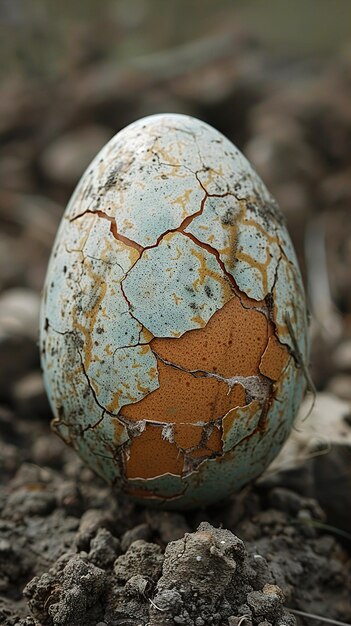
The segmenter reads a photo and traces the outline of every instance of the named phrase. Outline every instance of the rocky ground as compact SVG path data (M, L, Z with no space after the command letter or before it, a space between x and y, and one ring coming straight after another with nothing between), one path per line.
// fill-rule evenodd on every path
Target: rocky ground
M0 442L0 623L6 626L151 626L173 624L188 626L222 625L227 626L318 624L318 620L298 613L303 612L345 622L351 622L351 273L351 55L347 52L329 59L279 59L253 43L252 38L227 36L211 42L211 55L204 59L201 44L184 63L182 51L170 52L156 64L153 56L128 69L103 58L81 54L71 57L59 81L39 80L37 76L4 79L0 101ZM50 430L50 411L43 388L37 346L38 309L47 260L62 212L77 179L102 144L125 124L147 113L169 110L189 113L208 121L232 139L254 164L285 213L309 289L312 343L311 370L317 390L317 401L311 417L303 421L273 468L252 487L213 508L182 514L146 510L112 493Z

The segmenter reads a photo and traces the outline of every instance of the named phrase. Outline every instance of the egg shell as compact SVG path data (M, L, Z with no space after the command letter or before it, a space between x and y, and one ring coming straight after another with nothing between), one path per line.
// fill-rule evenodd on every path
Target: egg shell
M103 148L81 178L62 219L50 261L43 296L40 337L42 364L46 388L54 415L53 428L98 475L139 501L169 508L190 508L209 504L237 490L260 474L275 456L288 435L305 390L308 347L305 295L296 257L280 211L259 177L239 150L219 132L200 120L177 114L161 114L141 119L119 132Z

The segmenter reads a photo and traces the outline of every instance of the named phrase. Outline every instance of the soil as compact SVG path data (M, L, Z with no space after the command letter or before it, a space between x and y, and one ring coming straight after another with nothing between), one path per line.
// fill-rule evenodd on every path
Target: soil
M7 626L53 625L72 626L118 626L182 624L192 626L211 624L237 626L241 617L249 625L294 626L295 618L286 607L347 620L351 617L349 598L351 582L351 562L346 548L332 535L322 531L325 515L315 499L305 497L283 486L272 487L267 480L218 506L184 515L177 513L144 509L114 494L56 439L52 451L50 445L51 435L46 422L28 423L18 419L7 429L15 447L26 435L27 445L38 448L38 441L46 450L40 464L24 461L1 492L2 517L0 527L1 622Z
M288 626L321 623L299 612L351 623L351 513L350 491L351 469L351 211L351 113L350 52L331 57L306 60L278 57L242 34L207 59L176 70L177 55L168 54L156 72L150 59L134 70L111 63L111 59L82 53L66 59L65 75L56 81L29 75L3 81L1 97L0 206L0 624L7 626L202 626ZM284 210L309 290L312 342L311 373L318 392L314 423L339 422L339 439L321 426L318 441L306 436L302 456L290 458L287 447L276 467L240 493L212 507L183 514L142 508L110 490L50 431L50 410L43 387L37 345L38 307L47 262L56 229L72 189L88 162L110 135L137 117L166 109L189 113L208 121L231 138L251 160ZM216 76L215 94L209 87Z

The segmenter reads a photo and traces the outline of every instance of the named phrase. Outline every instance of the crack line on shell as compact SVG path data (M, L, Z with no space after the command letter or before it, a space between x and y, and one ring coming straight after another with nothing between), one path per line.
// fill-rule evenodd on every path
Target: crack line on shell
M192 214L187 216L178 227L166 231L157 238L156 243L143 248L140 244L118 233L118 229L116 219L109 216L104 212L100 210L96 211L89 209L78 215L70 219L70 223L82 217L87 213L91 214L95 214L104 219L107 219L111 224L110 231L114 238L122 241L128 245L137 249L140 255L122 278L120 282L122 293L129 307L131 315L138 323L142 323L131 313L133 307L126 296L123 286L123 282L131 270L138 262L142 257L145 251L157 247L164 237L169 234L177 232L181 233L190 239L196 244L214 255L224 274L231 284L243 307L247 309L255 309L267 316L263 308L249 307L245 306L240 296L240 291L233 276L227 271L218 251L213 247L201 241L191 233L184 230L199 216L203 213L207 199L213 197L217 197L221 198L229 196L235 197L238 202L245 201L229 190L223 193L209 193L199 177L199 173L208 171L207 167L193 172L199 185L203 190L205 194L201 201L200 209Z
M181 234L192 240L195 244L204 249L215 257L222 270L224 275L232 285L234 293L240 298L239 290L233 277L225 268L223 261L220 259L219 252L209 244L202 242L195 237L192 233L189 233L184 231L180 231Z
M199 173L208 171L206 167L195 172L193 172L199 185L204 191L205 195L201 202L200 209L184 218L179 226L168 230L161 234L153 245L143 247L135 241L118 232L118 228L116 218L110 216L105 212L101 210L86 209L81 213L69 219L70 223L71 223L87 214L96 215L110 222L110 231L114 238L121 241L127 245L138 250L140 257L136 261L132 267L133 267L145 251L158 246L161 240L168 234L175 232L181 232L197 217L203 213L206 200L210 197L217 197L221 198L229 196L233 196L239 201L241 200L232 192L228 190L223 193L209 193L202 182L199 178Z
M255 375L245 377L241 376L235 376L227 378L219 374L200 369L189 370L162 357L155 351L153 350L155 356L161 360L165 364L190 374L196 378L213 378L227 384L228 388L228 395L236 384L240 384L253 398L264 402L267 398L268 390L272 384L268 381L266 382L263 376Z
M252 432L248 434L243 437L238 441L226 452L224 454L230 453L238 446L258 433L263 431L265 425L270 403L272 400L272 395L266 399L261 407L261 413L257 425ZM270 385L271 390L273 385ZM227 415L231 411L228 411ZM238 407L241 408L243 407Z
M277 326L275 321L273 312L274 310L274 300L273 293L276 286L276 283L278 279L278 273L280 264L282 260L282 250L277 262L274 275L273 283L271 290L265 297L265 301L267 306L268 316L269 321L271 322L273 326L274 334L280 345L284 346L291 354L291 349L289 345L283 342L279 336ZM280 244L278 244L280 251Z
M177 448L179 454L183 454L184 460L182 472L179 476L184 477L197 470L204 461L215 458L222 455L222 451L212 451L207 446L208 439L214 427L221 427L223 418L218 418L211 422L203 424L203 430L201 440L198 445L190 449L184 449L178 445L173 436L170 438L164 436L164 428L173 430L176 425L188 424L188 422L175 423L169 422L160 422L148 419L140 420L136 422L127 418L119 414L119 420L124 424L127 429L129 439L123 447L128 449L133 439L141 434L149 424L150 425L162 428L162 438L167 440ZM192 452L206 447L212 453L203 458L195 459L191 457ZM210 427L211 432L207 432ZM163 476L161 474L155 477Z
M93 429L99 425L103 420L105 416L106 412L106 411L104 408L101 416L98 421L93 424L91 424L82 429L81 435L82 434L83 434L88 430Z
M280 344L287 347L294 360L296 365L303 369L307 381L311 380L313 389L313 382L309 374L307 365L303 361L299 348L297 353L286 343L281 340L279 336L277 327L273 317L273 308L271 308L270 313L274 328L274 333ZM278 232L278 224L274 221L274 227L280 252L280 256L277 263L274 280L271 293L273 297L273 292L276 286L280 264L284 259L290 266L294 272L296 272L296 268L293 262L288 258ZM289 327L288 323L285 322L287 329L295 349L295 341L296 343L295 333L291 334L291 330ZM305 297L304 292L301 297ZM295 286L296 288L296 281Z
M123 461L121 457L124 447L129 443L127 441L116 448L111 446L109 441L103 437L98 437L103 444L108 447L112 455L111 457L95 452L93 453L97 456L111 460L115 462L119 468L120 472L120 476L117 480L122 480L122 482L126 480ZM101 418L91 427L93 428L103 421L106 415L110 415L116 418L124 425L122 421L118 417L118 416L111 413L104 407L98 401L96 393L91 383L88 375L85 370L84 366L83 357L78 349L78 352L80 359L83 373L86 379L88 386L92 393L94 399L98 406L103 409L103 413ZM82 437L88 429L84 429L81 434ZM129 430L128 433L129 436Z
M145 250L158 246L161 240L168 234L174 232L179 232L192 240L197 245L205 249L213 255L214 255L226 278L230 281L234 292L238 297L243 308L256 310L267 317L269 316L274 328L274 332L279 342L284 345L277 334L276 326L268 306L266 311L262 308L251 307L245 306L240 296L240 291L233 276L227 271L221 258L218 251L210 245L200 241L193 235L184 231L191 223L195 219L203 212L207 198L212 197L225 197L229 195L233 196L239 201L246 201L246 199L240 198L235 194L229 191L219 194L213 193L209 193L202 182L199 178L199 172L208 171L206 167L195 172L193 172L200 186L204 191L206 195L202 198L200 209L194 213L186 217L177 228L168 230L160 235L155 244L144 248L132 240L128 240L132 244L141 252L140 256L125 274L120 283L122 293L128 305L131 316L142 326L142 323L131 312L133 308L124 291L123 282L134 265L138 262ZM87 213L95 214L111 222L111 233L116 238L121 238L122 236L127 244L127 238L118 234L116 220L105 213L101 211L86 210L81 214L71 219L73 221ZM273 292L277 278L279 265L282 259L282 254L288 260L279 239L279 246L281 253L277 263L273 286L270 295ZM277 224L274 224L274 228L278 237L277 228ZM142 331L142 327L139 332L139 339Z
M123 406L118 415L110 415L114 417L118 417L119 421L128 428L129 426L131 430L139 430L138 425L142 424L142 430L139 431L142 432L148 424L155 426L163 427L172 427L176 426L189 425L189 421L175 422L168 422L158 421L146 418L135 420L128 418L123 415ZM198 421L191 424L197 426L204 428L209 428L220 427L222 423L223 418L234 408L238 408L240 409L248 407L254 401L252 401L247 404L240 406L240 405L233 407L223 415L213 420L208 421Z
M165 236L171 233L175 233L177 232L193 238L190 234L184 232L184 229L188 227L196 218L203 213L207 199L210 197L225 197L229 195L235 195L230 192L226 192L222 194L209 194L198 176L200 172L206 170L200 170L194 173L199 185L203 189L205 194L201 201L200 209L184 219L179 226L173 229L170 229L161 234L157 239L155 244L143 248L139 257L126 273L120 282L122 293L130 309L133 310L133 306L129 301L124 291L123 282L126 278L131 270L141 259L145 251L157 247ZM238 290L235 280L226 271L223 264L222 269L227 277ZM131 313L135 320L141 323L136 317ZM211 252L216 256L215 249ZM195 243L199 242L194 237ZM116 222L114 218L108 218ZM219 256L217 258L220 265ZM112 230L111 233L115 236ZM116 231L117 229L117 223L116 225Z
M294 350L292 353L292 355L299 366L302 370L307 384L308 389L313 393L314 397L313 403L311 409L312 410L314 406L317 393L317 391L311 376L306 365L303 360L294 331L290 317L288 312L286 312L285 317L287 327L294 346Z
M112 360L115 367L116 367L115 357L118 352L118 350L127 349L145 346L149 345L150 341L146 341L144 342L139 342L139 343L122 346L117 346L114 350L112 354ZM139 332L139 339L142 331L142 328Z
M96 403L104 412L106 414L119 419L120 415L109 410L101 404L99 402L94 388L85 369L82 355L79 349L77 349L79 356L83 373L87 381L89 387L92 393L94 399ZM60 331L54 328L47 319L47 324L51 329L54 332L62 336L71 335L75 338L79 338L79 333L74 330ZM149 344L144 344L140 343L135 346L126 346L129 347L136 347ZM125 426L125 417L124 420L120 420ZM92 426L90 426L87 428L94 427L97 423ZM119 348L116 348L115 351L116 352ZM99 422L101 418L97 421ZM120 410L122 410L122 406ZM157 369L157 363L156 366Z
M116 219L110 216L105 212L101 210L86 209L81 213L69 219L69 222L72 223L78 219L82 218L87 214L95 215L110 222L110 231L114 238L121 241L127 245L127 246L135 248L140 254L144 249L142 246L133 240L119 233L118 232Z
M102 405L100 403L98 400L96 392L85 369L84 362L81 352L77 350L81 363L83 374L92 393L94 399L97 405L106 413L108 413L107 409Z
M101 423L107 414L108 414L114 417L119 417L111 413L102 405L98 401L96 393L91 383L88 375L85 369L83 359L81 352L77 350L81 364L83 374L87 382L89 388L93 396L95 402L102 410L102 414L98 421L93 424L89 425L81 430L80 436L84 436L85 432L90 429L94 429L97 425ZM58 334L63 336L68 335L72 335L75 339L78 335L76 331L59 331L52 326L48 320L48 325L52 331ZM58 424L63 423L69 428L72 424L67 424L60 418L55 418L58 422Z
M174 424L167 422L158 422L146 419L135 422L126 418L121 414L114 414L103 407L99 402L96 396L96 393L85 370L82 356L78 349L83 373L96 403L103 411L102 415L98 421L82 430L79 436L83 436L87 430L95 428L104 418L107 415L117 418L119 422L127 428L129 439L119 447L119 453L117 457L112 448L111 451L112 456L105 455L101 453L94 453L99 457L115 461L120 468L121 474L117 481L121 480L125 482L124 464L120 455L121 455L124 448L129 446L132 439L136 436L138 431L141 433L145 428L146 424L150 424L161 427L169 426ZM237 383L242 385L246 388L243 383L254 379L259 380L258 376L231 378L227 379L219 375L201 370L190 371L180 366L167 361L155 353L155 355L167 364L187 372L195 376L213 377L223 381L232 387ZM181 476L184 477L194 472L199 471L200 466L206 461L214 459L222 454L214 451L211 455L197 462L189 457L189 454L184 453L184 467ZM221 423L226 414L211 423L213 427ZM77 333L73 331L62 332L56 331L60 334L71 334L75 336ZM100 437L102 442L109 447L109 442L104 437ZM265 412L265 407L262 407L262 416ZM254 432L259 431L259 424ZM171 499L178 497L180 495L174 495ZM250 433L245 439L255 433ZM182 450L176 443L178 450ZM144 480L136 478L135 480ZM165 499L158 497L156 499ZM190 462L187 466L186 462ZM236 444L241 443L242 440Z

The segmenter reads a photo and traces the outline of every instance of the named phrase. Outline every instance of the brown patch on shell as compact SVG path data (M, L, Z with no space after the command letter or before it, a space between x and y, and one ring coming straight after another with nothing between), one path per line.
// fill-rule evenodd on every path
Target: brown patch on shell
M216 453L221 453L222 449L221 429L214 427L206 442L201 446L190 452L190 456L195 459L207 458Z
M262 356L259 368L261 373L272 380L277 381L280 377L287 364L289 357L289 352L286 346L281 344L276 337L273 335L269 337L267 346Z
M202 438L203 431L203 427L195 424L189 423L176 424L174 427L174 440L176 444L179 448L186 449L198 447L201 442Z
M185 457L200 460L222 452L227 430L232 426L234 417L232 409L246 405L246 395L244 387L238 384L231 385L215 376L227 379L237 376L244 377L265 375L276 381L273 376L279 377L289 352L275 339L273 326L261 309L265 305L246 297L244 302L235 294L223 307L212 316L204 328L188 331L178 338L153 338L149 345L157 356L159 379L159 388L145 396L141 401L124 406L120 413L124 418L135 422L144 420L148 422L144 431L133 439L125 455L125 470L127 478L150 478L167 473L182 475ZM214 427L206 432L206 428L226 415L222 428ZM171 436L165 436L163 429L166 423L171 425ZM159 422L160 426L148 423Z
M176 339L154 338L149 345L155 352L165 359L190 370L199 369L229 377L236 375L247 376L259 374L259 368L261 357L267 345L268 337L268 321L264 314L253 308L245 308L238 297L234 296L218 311L210 318L205 328L188 331ZM251 307L254 301L250 300Z
M212 427L212 430L207 433L204 430L203 425L193 424L178 424L174 426L173 433L175 444L193 458L207 457L214 453L220 452L222 448L221 429L215 426Z
M125 456L125 470L126 478L151 478L169 473L177 475L181 475L184 463L184 456L174 444L163 438L162 433L162 427L151 424L147 424L144 430L137 436L132 439L128 452Z
M146 395L141 401L123 407L121 413L127 420L139 421L143 419L159 422L179 423L183 422L187 423L206 422L214 421L226 413L233 406L245 404L245 393L244 388L236 384L228 395L228 386L225 382L219 381L213 378L197 377L158 360L159 380L159 388Z

